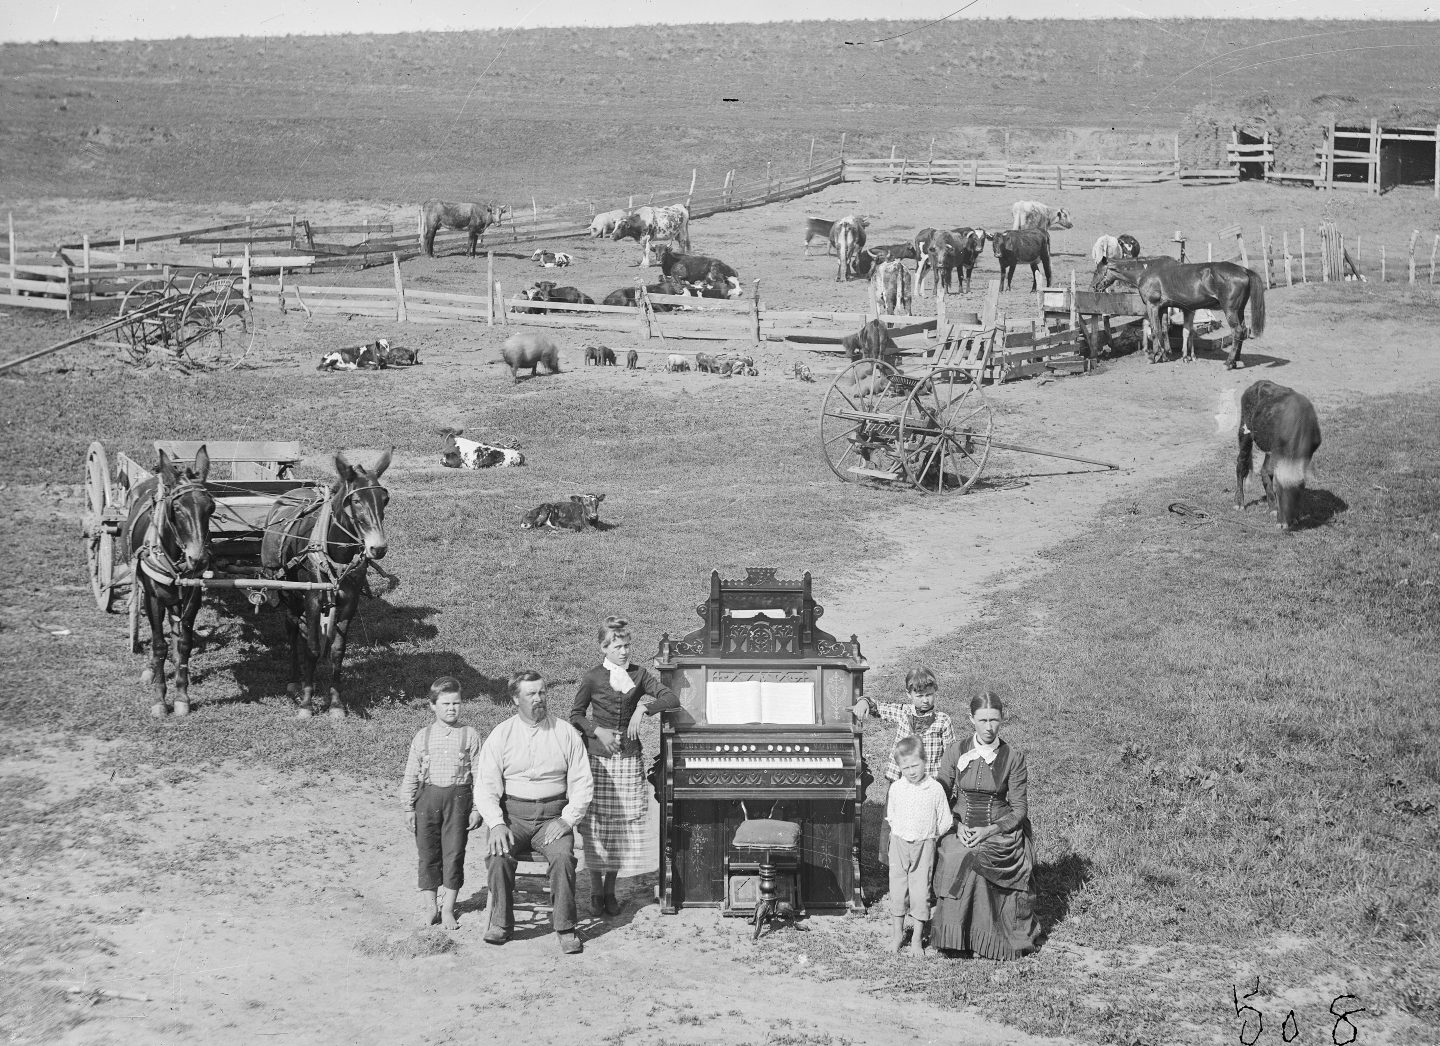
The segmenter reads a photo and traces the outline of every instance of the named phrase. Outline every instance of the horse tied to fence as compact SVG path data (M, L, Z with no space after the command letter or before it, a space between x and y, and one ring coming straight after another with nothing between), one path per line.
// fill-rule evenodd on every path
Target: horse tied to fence
M1183 315L1182 359L1194 360L1194 313L1200 309L1222 310L1233 337L1233 347L1227 355L1225 367L1231 369L1237 367L1247 332L1243 316L1248 305L1252 323L1249 335L1257 338L1263 335L1265 327L1265 281L1258 273L1231 262L1182 263L1166 258L1125 260L1104 259L1097 266L1092 284L1097 291L1102 291L1117 283L1133 284L1145 306L1150 334L1150 360L1155 362L1168 356L1168 342L1160 313L1171 307L1180 309Z
M1252 468L1253 448L1258 447L1264 454L1260 475L1267 501L1280 529L1289 531L1299 522L1307 472L1314 454L1322 442L1316 411L1308 398L1292 389L1267 380L1260 380L1248 387L1241 397L1241 416L1237 435L1236 484L1235 507L1245 509L1244 483Z
M191 467L184 469L162 449L158 472L131 490L122 554L136 562L132 585L139 585L132 597L141 600L151 631L150 661L141 682L154 688L153 714L160 718L173 709L167 698L165 664L167 652L165 622L170 618L176 664L174 714L189 714L189 658L195 639L194 624L203 600L203 587L178 585L179 579L200 577L209 560L210 520L216 504L204 485L211 464L205 445L198 449Z
M330 688L319 700L319 708L337 718L346 715L341 673L349 628L367 584L368 567L385 556L388 547L383 520L389 494L379 481L391 462L391 451L386 451L371 469L351 464L338 452L334 459L338 481L318 496L307 490L300 498L279 498L266 517L261 557L264 568L282 580L334 584L333 595L320 589L286 589L281 592L291 644L291 678L287 688L302 718L310 717L315 696L316 665L328 653L331 669Z

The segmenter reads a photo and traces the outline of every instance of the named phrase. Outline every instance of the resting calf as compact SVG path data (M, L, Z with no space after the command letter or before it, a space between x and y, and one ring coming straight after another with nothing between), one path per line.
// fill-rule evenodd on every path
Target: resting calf
M566 529L578 532L590 526L598 526L598 504L605 499L605 493L595 494L572 495L568 502L544 503L527 513L521 523L521 529L533 529L544 527L555 529Z

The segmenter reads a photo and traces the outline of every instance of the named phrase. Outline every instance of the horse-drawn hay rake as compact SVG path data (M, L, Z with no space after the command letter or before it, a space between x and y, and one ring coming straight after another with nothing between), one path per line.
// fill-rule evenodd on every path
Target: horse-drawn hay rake
M188 283L173 275L147 280L134 284L122 299L116 323L118 339L113 343L128 352L134 362L174 362L184 366L203 366L219 362L225 354L225 333L244 336L248 331L241 277L201 272L190 277Z
M862 359L848 365L833 381L823 401L820 418L820 446L827 464L842 481L911 486L926 493L969 491L979 480L993 449L1056 458L1116 469L1117 465L1064 453L1027 447L995 438L995 411L980 388L979 379L991 362L997 339L1003 338L1003 325L983 331L952 330L924 366L908 374L889 360L902 359L906 352L883 359Z

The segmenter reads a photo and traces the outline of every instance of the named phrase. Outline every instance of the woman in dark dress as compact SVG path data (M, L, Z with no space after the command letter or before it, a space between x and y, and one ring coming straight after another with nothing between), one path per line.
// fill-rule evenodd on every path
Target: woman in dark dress
M653 670L630 662L631 634L627 620L609 616L599 628L598 637L604 662L583 676L572 705L570 722L585 737L594 781L594 799L580 827L585 863L592 879L592 903L597 914L618 915L623 910L616 895L616 878L650 872L657 867L658 849L649 828L651 793L644 771L640 735L642 717L680 706L678 699Z
M956 831L941 838L933 881L936 904L932 921L932 946L995 959L1014 959L1036 950L1040 928L1034 914L1033 849L1027 799L1027 768L1025 756L998 737L1003 720L1003 703L993 692L972 699L970 720L975 733L947 747L936 776L949 797L957 820Z

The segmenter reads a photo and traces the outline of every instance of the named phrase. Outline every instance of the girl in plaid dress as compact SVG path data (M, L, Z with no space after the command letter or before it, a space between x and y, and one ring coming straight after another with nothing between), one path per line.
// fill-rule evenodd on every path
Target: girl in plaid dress
M571 708L570 721L586 740L594 783L594 798L581 828L585 862L592 879L592 902L595 912L613 916L623 911L616 894L617 876L641 874L655 869L658 856L648 844L650 795L644 772L639 734L643 717L680 706L677 697L652 670L630 662L631 634L627 620L608 616L598 629L598 640L604 660L582 678Z

